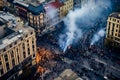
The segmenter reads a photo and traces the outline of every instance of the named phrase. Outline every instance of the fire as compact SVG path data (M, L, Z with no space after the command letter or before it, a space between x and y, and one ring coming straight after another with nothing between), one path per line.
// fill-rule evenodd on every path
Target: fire
M37 73L44 73L45 71L45 69L43 67L39 66L37 70Z
M47 60L51 60L53 58L50 51L44 48L40 48L42 47L38 48L36 56L37 69L37 73L44 73L46 69L47 68L43 67L46 63Z

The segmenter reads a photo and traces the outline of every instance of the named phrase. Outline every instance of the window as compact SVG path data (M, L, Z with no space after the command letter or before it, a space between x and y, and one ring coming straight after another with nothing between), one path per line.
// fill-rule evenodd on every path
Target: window
M113 22L113 29L115 25Z
M32 45L33 50L34 49L34 45Z
M5 47L3 50L4 51L6 51Z
M27 53L23 52L23 56L25 59L26 55L26 54Z
M29 40L26 41L29 42Z
M25 44L23 42L23 46L22 44L23 47L23 50L25 50Z
M116 26L118 29L118 24Z
M14 54L13 51L9 54L11 54L11 58L14 58Z
M19 56L17 56L18 60L18 64L19 62Z
M113 20L114 21L115 21L114 17Z
M117 36L117 33L115 33L115 36Z
M5 74L4 73L2 67L0 70L1 75Z
M16 45L17 44L17 40L14 44Z
M11 49L12 45L12 43L10 46Z
M119 20L117 20L117 23L119 23Z
M9 68L9 63L7 61L6 65L7 71L11 68Z
M0 65L2 65L2 62L0 60Z
M13 58L12 63L13 67L15 64L15 60Z
M32 35L33 33L34 32L29 33Z
M23 39L24 38L21 38L21 42Z
M35 57L35 54L33 54L33 57Z
M30 54L30 49L28 47L28 54Z
M6 63L8 61L8 57L6 53L4 56Z

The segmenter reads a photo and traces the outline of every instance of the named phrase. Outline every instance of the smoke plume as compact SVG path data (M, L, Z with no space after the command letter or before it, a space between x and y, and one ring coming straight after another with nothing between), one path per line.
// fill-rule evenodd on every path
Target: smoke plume
M101 28L99 27L104 25L102 25L102 20L106 21L111 8L111 5L110 0L91 0L86 3L80 8L79 8L69 11L68 15L65 17L64 21L65 27L63 33L60 34L59 39L59 44L62 50L65 52L68 46L71 45L72 45L78 42L78 40L82 38L83 36L84 38L85 32L86 32L91 28L99 28L97 27ZM101 19L101 24L100 22L99 26L95 26L99 20L99 23Z
M105 36L105 29L103 29L99 30L96 34L95 33L92 39L91 44L92 45L100 40L101 38Z
M49 18L51 19L55 18L56 14L57 16L57 11L55 7L51 5L47 5L46 10L46 12Z

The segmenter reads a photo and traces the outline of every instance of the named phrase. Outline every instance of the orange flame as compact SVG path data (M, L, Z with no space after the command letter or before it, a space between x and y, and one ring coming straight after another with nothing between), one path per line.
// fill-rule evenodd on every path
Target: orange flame
M38 64L42 63L40 62L45 62L47 58L49 60L52 58L51 53L50 51L45 49L46 48L40 48L42 47L38 48L36 56L36 61L38 69L37 67L37 73L44 73L46 69Z

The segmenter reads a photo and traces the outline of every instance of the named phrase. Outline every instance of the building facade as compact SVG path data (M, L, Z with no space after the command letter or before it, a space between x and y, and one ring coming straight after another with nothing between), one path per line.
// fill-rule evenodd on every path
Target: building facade
M36 48L36 40L35 33L34 29L28 26L25 26L21 20L8 13L0 12L0 25L1 23L0 27L5 27L4 30L6 32L2 32L0 33L4 35L1 35L0 40L0 80L12 80L16 79L22 74L23 70L22 70L25 66L29 66L33 65L33 62L35 62Z
M63 4L64 2L64 4L60 9L60 17L63 18L67 15L70 10L73 10L74 2L74 0L64 0Z
M27 15L28 24L33 27L36 31L37 32L35 33L39 35L44 27L44 8L42 4L38 6L29 5Z
M107 22L106 36L106 43L112 46L116 47L120 47L120 13L113 13L109 15Z

